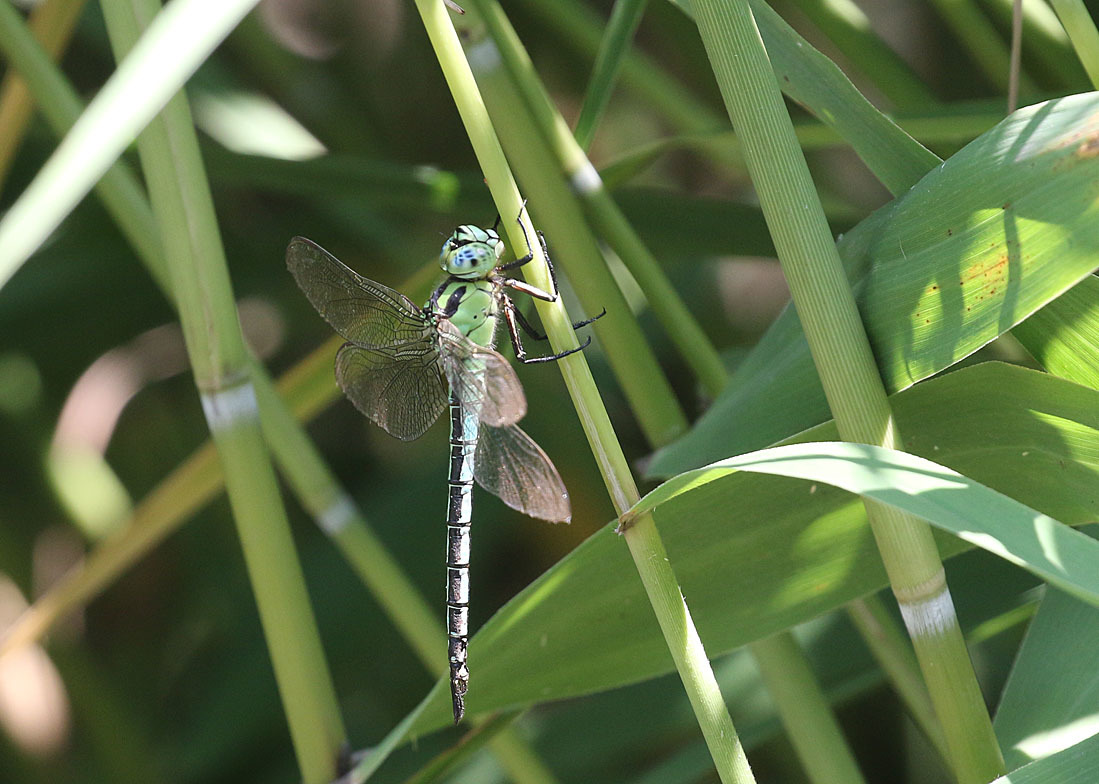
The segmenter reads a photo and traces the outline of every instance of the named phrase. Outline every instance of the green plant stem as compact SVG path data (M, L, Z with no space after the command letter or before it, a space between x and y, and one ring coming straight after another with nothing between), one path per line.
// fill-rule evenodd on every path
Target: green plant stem
M904 61L877 36L864 12L851 0L795 0L796 6L835 44L836 48L898 108L912 110L932 108L939 103L931 91L911 70Z
M17 72L11 71L5 75L0 91L0 188L5 181L16 153L23 138L33 109L33 102L26 84ZM33 10L27 26L51 58L56 59L67 43L86 0L45 0Z
M778 713L787 731L787 736L803 764L808 777L813 784L858 784L865 781L843 737L829 704L792 633L788 631L752 643L749 647L759 667L762 680L775 703Z
M522 179L535 185L551 181L564 199L559 174L551 179L544 163L540 164L540 177L526 177L523 172L526 159L537 157L544 162L547 156L535 149L534 139L542 139L556 160L554 165L572 185L570 200L578 198L588 219L625 265L643 291L653 311L710 398L717 396L727 377L719 355L654 258L618 208L545 91L522 44L498 2L475 3L492 39L471 44L486 55L472 58L476 73L504 139ZM583 284L580 276L594 273L586 264L571 277L583 290L598 283L595 279ZM647 411L634 409L644 426ZM558 205L560 200L553 198L550 203Z
M186 98L180 93L173 97L139 137L138 148L150 185L150 198L160 227L173 291L178 304L186 345L215 445L224 470L227 489L300 768L305 784L322 784L334 778L346 736L297 556L259 424L256 398L213 207ZM104 14L117 59L122 60L160 9L157 0L111 0L104 4Z
M645 515L623 533L642 580L723 782L746 782L754 780L701 643L651 515ZM417 0L417 6L501 216L520 213L520 196L455 31L443 5L429 0ZM639 498L634 481L583 356L576 354L558 362L617 513L621 514ZM576 345L576 339L560 299L553 303L539 303L540 314L555 351ZM531 274L534 285L550 284L544 259L535 246ZM522 247L520 227L505 223L513 247ZM533 226L525 225L527 233L533 233Z
M920 728L945 761L949 759L949 749L941 727L935 716L926 686L919 676L919 664L905 635L876 595L872 595L850 602L844 609L870 649L875 659L885 671L890 683L900 696L904 705Z
M623 58L630 48L633 37L644 13L646 0L616 0L605 32L599 46L574 132L576 141L585 152L589 149L599 121L606 108Z
M1082 0L1051 0L1051 4L1065 30L1080 61L1083 66L1094 89L1099 89L1099 33L1091 16Z
M1010 52L1009 78L1007 94L1007 114L1013 113L1018 106L1019 86L1021 67L1022 37L1022 21L1021 14L1022 0L1012 0L1014 10L1012 14Z
M745 0L693 0L696 19L735 130L742 141L745 157L839 432L844 440L899 448L901 444L885 392L833 240L748 4ZM927 523L869 500L867 515L920 662L936 710L951 749L950 761L959 782L984 784L1003 772L1003 762L949 596L942 565Z

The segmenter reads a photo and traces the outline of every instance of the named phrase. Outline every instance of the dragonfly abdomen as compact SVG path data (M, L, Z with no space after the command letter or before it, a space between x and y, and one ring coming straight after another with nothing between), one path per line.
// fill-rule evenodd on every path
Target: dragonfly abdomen
M464 713L464 699L468 688L469 672L467 663L470 541L472 510L472 488L474 481L474 457L477 445L479 421L476 413L465 410L453 393L450 397L451 426L450 445L450 464L448 481L447 550L447 589L448 657L450 667L452 700L455 723L460 721Z

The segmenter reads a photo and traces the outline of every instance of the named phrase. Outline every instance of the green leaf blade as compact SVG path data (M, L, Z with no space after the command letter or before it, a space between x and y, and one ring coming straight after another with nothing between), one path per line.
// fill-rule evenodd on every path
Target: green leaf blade
M1099 94L1089 92L1020 110L929 174L902 198L873 214L840 241L840 250L859 297L860 307L887 390L895 392L945 369L979 349L1084 279L1096 266L1095 248L1099 242L1099 210L1095 182L1099 180ZM652 475L666 476L731 455L765 446L824 420L828 411L794 310L788 307L733 376L722 395L686 436L657 453L649 470Z
M887 585L858 497L826 485L782 477L740 473L687 492L654 513L707 652L713 657L822 614ZM498 612L470 642L470 712L484 712L598 691L642 680L671 670L671 663L625 547L611 524L601 529ZM988 362L920 385L891 398L901 427L916 432L916 422L935 423L922 438L906 446L956 470L965 468L974 479L1074 525L1099 518L1099 498L1080 489L1099 485L1099 393L1039 372ZM419 733L446 726L449 707L442 687L414 725ZM1044 557L1032 531L1024 544L1005 539L1016 560ZM969 548L968 543L942 533L937 538L944 559ZM1060 471L1021 483L1040 453L1046 466L1056 463ZM801 436L803 441L837 437L830 423ZM1081 579L1099 591L1099 569ZM959 480L948 474L948 489ZM1080 567L1071 560L1074 578Z

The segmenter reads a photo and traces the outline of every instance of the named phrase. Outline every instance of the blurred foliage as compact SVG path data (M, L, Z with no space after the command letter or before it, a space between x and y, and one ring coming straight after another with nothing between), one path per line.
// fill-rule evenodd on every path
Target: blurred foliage
M330 335L285 271L282 254L291 235L307 235L368 276L398 288L437 255L440 238L461 222L491 223L495 215L453 105L411 4L398 1L344 2L269 0L249 17L190 82L236 293L272 305L278 317L262 324L271 372L281 372ZM72 727L58 747L35 754L8 738L0 739L0 780L16 782L296 782L292 752L227 504L223 498L205 510L50 637L49 651L65 685ZM173 320L172 312L94 197L86 200L0 296L0 568L28 598L40 593L90 541L60 504L47 465L61 410L84 372L106 354ZM695 151L677 150L661 156L614 194L719 348L734 358L756 340L786 299L778 268L755 260L773 252L749 185ZM561 781L707 781L710 768L678 681L668 675L652 682L539 708L518 724ZM476 629L502 604L614 515L557 373L536 366L519 370L531 404L524 426L560 467L575 504L571 527L550 527L513 514L486 493L477 493L472 624ZM410 445L389 439L342 400L309 426L318 447L411 579L442 608L445 425ZM432 681L328 541L291 502L298 546L351 739L359 747L375 742L419 701ZM843 703L841 714L869 781L899 781L897 760L907 758L912 782L944 781L925 742L914 733L844 620L829 616L800 631L826 688ZM190 380L149 352L139 355L141 380L110 433L104 458L132 498L139 499L206 438L206 426ZM927 4L863 3L877 28L940 102L999 97ZM715 664L760 781L803 781L746 657L738 652ZM669 3L651 3L636 43L700 101L722 112L710 69L692 23ZM527 1L507 9L564 116L575 121L591 62L563 30L546 26ZM963 619L970 629L1025 602L1035 580L982 553L969 553L950 564ZM888 197L847 148L826 146L811 152L810 165L839 232ZM676 131L635 93L619 91L597 130L591 156L598 166ZM61 65L88 98L114 68L99 11L88 5ZM28 183L57 142L36 118L0 194L5 209ZM587 353L630 458L645 459L643 440L594 345ZM1005 680L1020 633L1016 625L975 650L990 697ZM453 731L422 739L393 757L377 780L401 781L459 736ZM640 316L691 414L701 411L695 389L648 314ZM845 59L793 2L775 6L799 31L845 67ZM1081 91L1087 84L1039 64L1031 74L1044 94ZM450 781L503 781L492 757L482 752ZM882 108L894 110L864 72L848 74ZM317 141L330 155L298 160ZM605 19L611 3L593 0L589 7ZM84 427L94 429L100 409L91 407Z

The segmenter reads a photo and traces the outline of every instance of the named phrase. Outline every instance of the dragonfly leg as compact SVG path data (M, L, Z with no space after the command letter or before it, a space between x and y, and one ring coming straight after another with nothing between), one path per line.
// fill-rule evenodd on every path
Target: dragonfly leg
M525 226L522 221L522 209L525 209L526 202L525 199L517 220L527 245L527 254L513 261L500 266L499 270L511 270L522 266L530 262L533 258L533 249ZM536 231L550 275L555 293L559 290L554 266L550 257L546 240L544 234L540 231Z
M547 339L546 334L540 331L535 327L531 323L517 306L515 308L515 316L519 325L528 336L536 340L542 341ZM579 329L593 322L606 315L606 310L604 307L598 315L571 324L574 330Z
M601 318L607 314L606 308L603 307L600 313L592 317L577 322L573 322L572 325L573 329L575 330L592 323Z
M549 302L553 302L557 300L557 295L545 291L523 281L511 278L498 278L499 283L508 288L521 292L537 299Z
M519 313L518 309L510 299L504 298L504 313L509 333L515 352L517 360L524 364L531 364L555 361L584 349L591 343L591 335L580 346L551 355L540 357L531 357L527 356L520 334L520 319L525 321Z
M537 232L548 270L553 284L553 289L556 294L559 291L555 268L551 259L544 234L540 231Z
M518 307L514 306L514 314L518 324L528 336L536 340L542 341L547 339L546 334L534 327Z
M527 247L527 254L512 261L499 266L498 269L503 270L509 270L519 268L530 262L534 258L533 249L527 233L526 228L521 219L521 214L517 221L524 236ZM542 240L543 248L545 248L544 237ZM541 236L541 231L538 235Z

